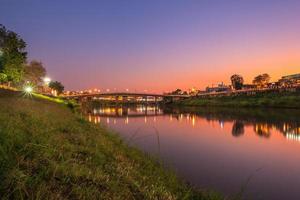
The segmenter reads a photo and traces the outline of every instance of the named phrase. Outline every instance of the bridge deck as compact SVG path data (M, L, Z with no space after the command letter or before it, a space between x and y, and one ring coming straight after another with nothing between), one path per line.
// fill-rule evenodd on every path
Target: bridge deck
M61 97L68 98L73 98L90 97L106 97L113 96L118 97L116 96L131 97L166 97L173 97L186 98L191 96L189 95L176 95L160 94L156 94L138 93L130 93L122 92L119 92L115 93L95 93L85 94L69 95L65 95Z

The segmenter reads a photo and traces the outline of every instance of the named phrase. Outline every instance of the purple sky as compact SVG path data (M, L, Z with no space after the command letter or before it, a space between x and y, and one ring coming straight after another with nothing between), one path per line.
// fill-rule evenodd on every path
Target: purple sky
M155 1L151 0L105 1L53 0L49 1L31 0L0 0L0 22L8 28L20 34L28 44L29 58L40 60L44 63L50 77L63 82L67 89L74 89L97 88L123 91L127 88L131 90L160 92L177 88L185 89L192 87L203 88L209 85L221 82L229 83L229 76L234 73L241 73L249 83L256 74L268 72L274 81L282 75L300 72L300 1L271 1L257 0L241 1L225 0L215 1L211 0L203 1L176 0Z

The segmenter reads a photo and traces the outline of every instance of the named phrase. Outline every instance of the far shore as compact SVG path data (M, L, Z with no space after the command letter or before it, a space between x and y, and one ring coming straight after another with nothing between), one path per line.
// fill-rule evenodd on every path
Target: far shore
M247 107L251 108L251 107L274 108L289 108L300 109L300 91L295 92L291 92L271 93L262 93L254 95L241 95L231 96L209 97L191 97L187 99L172 102L170 105L185 106L203 107L207 106L212 107Z

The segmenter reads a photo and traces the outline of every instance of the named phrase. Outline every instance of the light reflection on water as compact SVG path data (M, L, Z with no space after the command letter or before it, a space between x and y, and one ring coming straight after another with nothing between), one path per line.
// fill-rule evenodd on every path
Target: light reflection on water
M179 109L161 108L157 106L138 106L134 107L104 107L85 110L85 114L90 122L103 124L117 131L129 144L138 146L146 152L157 155L168 165L172 167L184 179L199 187L208 187L222 192L226 194L238 193L242 186L247 185L245 195L250 198L257 199L300 199L300 192L298 188L300 184L300 157L299 153L300 147L300 110L276 110L242 109L238 110L224 109L210 109L206 108L198 109ZM246 181L251 177L249 183Z

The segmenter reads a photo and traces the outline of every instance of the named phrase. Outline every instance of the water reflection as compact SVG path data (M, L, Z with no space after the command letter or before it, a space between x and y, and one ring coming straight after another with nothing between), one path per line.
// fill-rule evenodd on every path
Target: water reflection
M198 119L205 119L211 126L218 122L220 128L223 129L225 124L231 124L232 128L231 129L232 136L237 137L243 136L245 132L245 126L252 126L255 134L262 138L270 138L273 131L278 131L284 135L286 139L300 141L300 126L299 111L293 111L289 113L289 116L295 116L287 119L269 113L261 110L257 113L253 115L253 112L249 114L248 109L245 115L241 112L236 113L236 110L230 110L230 112L222 110L210 110L204 109L199 112L199 111L190 110L188 111L180 109L161 108L158 106L152 106L141 105L133 107L101 107L92 109L92 110L86 108L85 113L89 121L97 124L102 122L102 118L107 124L111 123L111 119L113 119L113 124L122 123L126 125L130 123L130 118L143 117L145 123L157 121L157 116L168 116L169 122L175 120L181 123L189 124L194 128L197 124ZM124 118L124 120L116 120L119 118ZM276 111L280 113L280 110Z
M139 106L129 107L104 107L94 108L92 111L92 113L90 110L87 112L94 114L92 115L111 116L116 117L129 116L133 117L140 116L146 116L159 115L163 114L162 110L157 106L153 106L137 105Z
M232 130L232 135L236 137L238 137L244 134L244 123L241 121L236 121L233 123Z
M172 166L178 174L191 183L199 187L206 187L220 191L226 194L238 193L242 185L246 183L250 175L253 177L247 187L246 194L249 199L300 199L300 193L298 187L300 183L300 157L296 152L300 151L300 110L258 109L248 109L202 108L198 109L188 108L175 108L142 105L129 107L124 106L114 107L101 107L84 109L84 114L91 123L103 124L117 131L129 144L137 146L146 152L157 155L168 165Z

